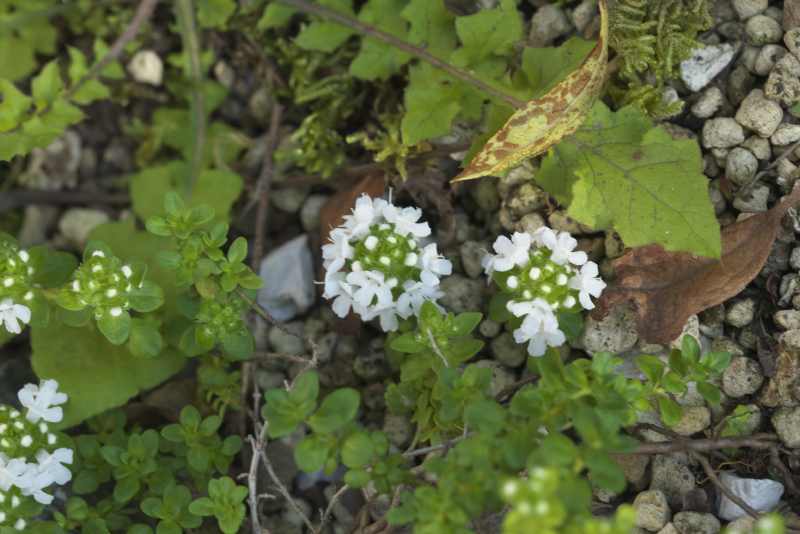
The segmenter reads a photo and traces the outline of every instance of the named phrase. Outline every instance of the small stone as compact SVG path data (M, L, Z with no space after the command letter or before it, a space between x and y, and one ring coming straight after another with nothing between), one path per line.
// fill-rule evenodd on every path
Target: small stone
M516 343L510 332L504 332L490 342L490 351L494 359L506 366L514 368L518 367L526 361L528 356L526 346Z
M622 470L626 479L635 489L640 490L647 486L647 468L650 462L650 458L646 455L628 454L619 454L612 457L614 461Z
M736 53L736 47L728 43L712 45L694 50L689 58L680 63L681 78L690 90L694 92L700 91L704 87L729 65Z
M34 204L27 204L24 209L24 214L22 224L17 237L20 247L25 248L29 248L32 246L42 244L47 240L47 236L52 228L56 224L60 210L54 206L50 206Z
M484 319L480 324L478 328L481 335L487 338L493 338L499 335L501 328L500 324L490 319Z
M744 141L744 132L740 124L731 118L716 118L706 121L703 127L702 134L703 145L707 148L727 148L735 146Z
M611 259L616 259L624 254L625 246L621 238L618 233L611 231L607 231L604 240L605 256Z
M477 204L480 210L491 214L496 213L500 206L500 198L495 180L478 180L476 186L470 189L471 195Z
M538 213L528 213L520 218L513 226L515 231L524 232L532 234L546 225L544 218Z
M751 298L747 298L745 299L739 300L731 305L727 306L725 320L729 324L734 327L741 328L751 323L754 317L756 304L755 300Z
M673 431L683 436L690 436L704 430L710 426L711 420L711 415L709 409L704 406L684 406L682 417L678 423L671 427Z
M779 146L786 146L800 140L800 125L796 124L783 123L777 128L775 132L770 138L772 145Z
M94 228L109 221L109 216L104 212L99 210L83 208L71 208L64 213L59 222L59 230L69 242L78 249L82 250L85 246L88 240L89 235Z
M745 20L755 15L763 13L768 6L768 0L732 0L732 6L740 20Z
M303 331L303 323L299 321L295 321L279 326L273 326L269 329L268 336L269 345L274 352L291 355L301 355L305 353L305 344L302 337Z
M399 449L403 449L410 443L413 436L414 429L413 425L407 416L388 413L384 416L383 430L390 442Z
M703 92L699 99L694 104L691 108L691 112L698 118L711 118L720 108L724 102L724 96L719 87L711 86Z
M789 52L782 46L773 44L769 44L760 49L759 53L755 60L753 68L753 72L760 76L767 76L778 62Z
M791 53L795 55L795 57L800 58L800 27L796 27L787 31L784 35L783 39L786 46Z
M671 511L665 495L661 490L648 490L638 494L634 500L633 504L636 514L636 526L651 531L657 531L664 527L671 517Z
M759 184L749 189L749 191L741 190L733 202L733 207L742 212L749 213L755 213L767 211L767 204L770 192L769 187L763 184Z
M768 140L756 135L747 138L743 144L740 146L749 150L754 154L757 159L762 161L771 159L771 146Z
M800 338L800 330L790 330L778 336L780 344L772 375L763 390L759 398L760 404L767 407L792 407L798 405L797 395L800 375L800 358L798 358L798 350L800 346L797 342Z
M670 522L665 525L657 534L679 534L673 523Z
M796 448L800 447L800 407L787 407L778 409L773 415L771 420L776 432L783 443L790 448Z
M715 534L719 533L721 529L721 525L718 519L713 515L709 513L687 512L678 512L673 519L673 524L679 534Z
M758 47L750 45L745 45L739 57L739 62L747 68L751 73L756 74L755 68L756 61L763 47Z
M369 350L362 350L357 353L353 361L353 373L359 378L367 383L378 382L389 376L391 371L383 350L383 340L377 337L374 341L370 343Z
M572 21L579 33L582 33L594 19L598 12L596 3L592 0L584 0L572 11L572 15L571 17Z
M779 23L772 18L765 15L755 15L748 19L745 25L745 31L750 43L754 45L763 45L771 43L776 43L780 42L783 35L783 31Z
M259 270L259 274L263 281L263 287L258 291L257 302L267 310L274 319L281 322L289 320L309 310L316 300L316 288L314 282L313 260L308 245L308 236L304 234L289 241L271 252L262 262Z
M258 124L265 125L269 124L273 104L271 92L266 86L262 86L254 91L249 97L247 103L247 109L252 117L256 120Z
M734 398L738 398L755 393L761 386L764 380L764 376L759 363L751 358L743 357L737 357L732 359L730 365L724 370L722 378L722 389L727 396Z
M488 248L486 243L473 241L465 241L461 246L459 250L462 264L465 274L471 278L479 278L483 273L482 259L486 256Z
M531 28L529 36L529 45L535 47L546 47L559 37L568 33L572 30L572 25L563 10L558 5L547 4L538 9L531 19Z
M795 329L791 329L781 334L778 338L780 342L790 349L796 350L800 350L800 330Z
M734 106L738 106L753 89L756 85L756 79L744 65L737 65L730 73L728 77L727 94L728 101Z
M754 534L755 519L749 516L744 516L729 523L726 527L725 534Z
M583 234L592 233L593 229L583 225L574 219L568 216L566 212L562 210L556 210L549 214L548 219L549 226L554 230L559 231L565 231L574 235L572 236Z
M439 302L449 310L455 313L460 313L468 311L479 311L482 309L484 302L483 294L486 287L485 281L479 280L474 280L458 275L453 275L442 280L440 287L444 295Z
M683 495L694 489L696 484L695 478L692 472L684 462L680 461L678 456L674 455L656 455L652 462L652 480L650 486L650 490L660 490L664 492L671 507L677 508L681 507Z
M273 190L270 196L270 202L276 207L284 212L293 214L298 212L303 204L307 196L309 191L307 187L286 187Z
M320 219L320 211L323 205L328 201L329 195L313 194L306 198L300 210L300 218L303 229L307 232L314 232L319 229Z
M720 481L723 486L746 503L754 510L758 512L770 512L777 506L784 491L784 486L779 482L768 479L756 479L742 478L728 472L722 472L720 476ZM718 514L722 519L730 521L747 515L746 511L741 508L723 493L720 497Z
M745 148L735 147L729 153L726 159L726 172L725 176L734 183L741 186L748 184L752 181L758 168L758 162L754 154Z
M223 87L230 90L233 86L235 81L235 71L229 64L224 61L218 61L213 68L213 73L215 77Z
M622 353L634 347L638 339L634 312L629 307L617 306L600 321L589 316L586 321L582 341L585 348L589 353L601 352Z
M547 205L548 201L548 195L543 190L532 183L528 182L516 188L510 197L506 197L504 205L507 208L514 219L518 219L529 213L537 211Z
M140 50L133 56L128 64L127 68L134 80L141 83L146 83L155 86L160 86L163 79L163 62L157 53L152 50Z
M498 362L491 360L479 360L473 364L480 368L488 368L492 370L492 379L490 387L491 396L495 397L516 382L516 377L513 373L505 368Z
M74 187L77 183L78 174L83 150L83 143L80 135L72 130L66 130L63 134L52 142L45 148L36 147L32 149L27 169L24 174L20 177L20 181L32 188L48 190L59 190L66 187Z
M778 61L770 74L764 87L764 92L767 98L781 102L787 106L791 106L800 100L800 60L792 54L788 54Z
M778 326L784 330L789 330L800 329L800 311L796 310L778 310L773 316L773 320ZM800 247L793 249L791 260L793 263L800 260ZM799 254L794 254L796 250ZM793 265L792 265L794 269L798 269Z
M764 92L759 89L753 89L742 102L736 114L736 121L743 126L753 131L762 137L768 137L772 135L778 127L783 118L783 111L780 105L772 101L765 98ZM721 144L713 146L726 146Z

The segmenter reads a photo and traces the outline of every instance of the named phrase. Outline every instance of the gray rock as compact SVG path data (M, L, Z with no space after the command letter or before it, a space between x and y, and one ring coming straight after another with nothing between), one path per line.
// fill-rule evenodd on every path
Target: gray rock
M784 486L779 482L768 479L755 479L741 478L732 473L724 472L720 474L720 482L732 493L758 512L770 512L777 506L784 491ZM730 521L747 515L746 511L741 508L724 494L722 494L719 501L718 514L722 519Z
M516 382L516 375L505 368L498 362L491 360L478 360L474 365L481 368L489 368L492 372L492 379L490 387L490 392L493 397L495 397L501 392Z
M731 118L715 118L705 122L702 132L702 137L703 145L707 148L727 148L735 146L743 142L745 138L743 129L739 123Z
M490 342L490 351L495 360L508 367L516 368L523 364L527 359L528 355L525 345L517 344L514 340L513 335L509 332L504 332Z
M582 338L583 345L589 353L602 352L622 353L634 347L638 339L634 312L629 307L617 306L605 317L601 321L588 316Z
M749 42L754 45L763 45L771 43L776 43L780 42L783 36L783 31L780 24L774 19L765 15L755 15L748 19L745 25L745 29Z
M730 73L728 77L727 94L728 101L734 106L738 106L756 85L756 77L743 65L737 65Z
M681 77L684 82L691 91L696 92L700 90L713 80L718 74L728 66L735 56L736 48L732 45L728 43L712 45L694 50L689 58L681 63L680 67L681 73Z
M763 184L757 184L747 191L741 190L733 202L733 207L742 212L749 213L753 213L762 212L767 210L767 204L770 192L769 187Z
M33 204L30 204L24 207L24 213L22 225L17 236L20 247L25 248L44 243L49 232L57 222L59 211L58 207Z
M520 218L513 226L515 231L526 232L532 234L542 227L546 225L544 218L538 213L528 213Z
M738 185L746 185L752 181L758 168L758 162L754 154L745 148L735 147L729 153L726 159L726 171L725 176Z
M738 398L755 393L761 386L764 380L764 376L759 363L751 358L743 357L737 357L732 359L730 365L724 370L722 378L722 389L727 396L734 398Z
M795 124L783 123L777 128L775 132L770 138L770 142L775 146L786 146L800 140L800 125Z
M791 53L795 55L795 57L800 58L800 27L794 27L796 28L789 29L784 35L783 39L786 46Z
M732 6L740 20L745 20L753 16L764 12L768 6L768 0L732 0Z
M483 293L486 287L485 282L481 280L474 280L458 275L453 275L442 280L440 286L445 295L440 299L440 303L449 310L455 313L460 313L468 311L480 311L484 302Z
M270 202L279 209L287 213L297 213L308 195L309 191L308 187L286 187L284 188L274 189L270 195Z
M725 321L732 326L739 328L741 328L751 323L754 317L756 304L755 300L751 298L746 298L737 301L726 307Z
M390 413L386 413L382 429L391 443L399 449L403 449L410 443L414 433L414 427L408 417L403 415L395 415Z
M781 328L785 330L791 330L800 329L800 311L791 309L793 310L778 310L773 316L774 322ZM800 260L800 247L797 248L792 251L792 261L796 261ZM796 250L799 254L794 254Z
M247 103L247 108L251 116L261 125L268 125L269 123L272 110L272 97L268 87L262 86L255 90L249 97Z
M762 47L760 47L749 45L745 45L739 57L739 63L745 66L751 73L756 74L756 67L755 67L758 56L762 49Z
M319 230L320 220L320 211L329 198L329 195L313 194L307 197L304 202L300 211L300 218L303 229L307 232L315 232Z
M800 447L800 407L786 407L778 409L773 415L771 420L776 432L783 443L790 448L796 448Z
M543 190L532 183L528 182L523 184L515 190L511 196L505 198L504 205L514 219L518 219L527 214L538 210L546 206L548 201L548 195Z
M657 534L679 534L673 523L670 522L665 525Z
M478 328L480 334L487 338L493 338L499 335L501 328L500 324L490 319L484 319L480 324Z
M59 222L59 229L62 235L73 245L80 250L84 248L88 239L89 235L94 228L109 221L109 216L104 212L99 210L83 208L71 208L64 213Z
M77 186L77 175L81 160L83 144L80 136L74 130L66 130L63 135L58 138L45 148L33 148L29 160L28 166L24 174L20 177L20 181L31 188L49 190L58 190Z
M221 85L230 90L234 86L235 80L235 71L229 64L221 60L214 64L213 71L214 76Z
M583 0L572 12L571 17L572 21L579 33L582 33L597 15L597 4L592 0Z
M305 351L305 344L302 337L303 333L303 323L299 321L293 321L280 326L273 326L269 329L268 336L269 345L274 352L291 355L302 355Z
M531 28L529 36L529 45L535 47L543 47L550 44L559 37L568 33L573 29L569 19L562 9L556 5L546 4L538 9L531 19Z
M679 534L714 534L719 533L721 529L721 525L718 519L713 515L708 513L688 512L679 512L674 517L672 522Z
M647 475L648 475L647 468L650 462L650 458L646 455L628 454L613 455L613 460L622 470L627 481L632 485L634 489L639 490L643 489L648 484Z
M800 350L800 330L796 329L791 329L779 335L778 340L783 344L790 349L796 350Z
M755 60L752 71L759 76L767 76L778 62L789 52L782 46L774 44L768 44L761 48Z
M152 50L139 50L131 59L127 66L129 72L136 82L149 84L155 86L161 85L163 78L164 67L163 62L158 54Z
M263 287L258 291L257 301L263 307L278 321L287 321L307 311L314 303L316 299L316 289L314 283L313 261L308 245L308 235L301 235L282 245L270 253L261 263L259 274L263 281Z
M498 193L497 185L495 180L479 180L476 186L470 190L472 197L478 205L479 209L487 213L496 213L500 206L500 197Z
M719 87L711 86L704 91L700 97L691 108L691 112L698 118L709 118L717 112L724 103L724 96Z
M465 241L461 246L459 250L463 269L467 276L474 279L480 277L483 273L483 268L481 262L487 253L488 247L487 243L474 241Z
M710 426L711 420L711 414L709 409L704 406L684 406L682 417L678 423L671 427L673 431L683 436L690 436L704 430Z
M696 484L695 478L692 472L685 463L679 459L681 457L674 455L657 455L652 461L652 480L650 486L650 490L660 490L664 492L671 507L678 508L682 505L682 499L683 495L693 490Z
M726 534L753 534L755 526L755 519L749 516L745 516L731 522L726 525Z
M633 504L636 514L636 526L654 532L659 530L664 527L671 517L671 511L665 495L661 490L648 490L638 494L634 500Z
M772 101L765 98L763 90L755 89L748 94L741 104L736 114L736 121L743 126L753 131L762 137L768 137L772 135L778 127L783 118L783 111L780 105Z
M771 155L772 153L770 144L768 140L756 135L754 135L745 140L745 141L741 146L751 151L757 159L762 161L771 159Z
M362 350L357 353L353 361L353 372L359 378L368 383L378 382L390 375L391 371L383 350L383 340L380 338L376 338L370 343L369 350Z
M800 60L791 54L788 54L778 61L770 74L764 87L764 94L769 98L781 102L787 106L791 106L800 100Z

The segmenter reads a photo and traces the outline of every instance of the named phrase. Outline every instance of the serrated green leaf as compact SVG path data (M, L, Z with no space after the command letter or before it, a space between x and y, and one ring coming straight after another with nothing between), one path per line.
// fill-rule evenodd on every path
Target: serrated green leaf
M411 0L403 10L401 14L410 24L408 35L408 42L420 46L433 55L445 59L455 48L458 41L453 22L456 17L444 6L444 0Z
M629 247L659 242L665 249L686 251L709 257L719 257L721 250L720 230L708 194L708 181L702 172L702 159L696 140L687 139L675 140L661 127L654 127L638 108L626 107L614 114L601 102L597 102L583 125L574 135L565 139L549 151L536 178L537 182L561 202L569 206L568 212L571 217L596 229L615 229Z
M516 0L503 0L498 8L480 10L474 14L457 18L455 24L457 34L463 46L450 58L457 64L474 66L480 63L492 55L502 56L509 52L517 42L521 40L523 27L521 18L516 6Z
M303 49L316 51L331 52L335 50L345 42L355 32L349 28L336 23L323 20L314 20L300 31L294 42ZM319 0L319 4L345 14L351 17L355 17L352 7L352 0Z
M41 109L45 104L53 102L56 99L63 88L63 82L61 78L57 62L55 61L49 61L42 69L36 77L31 82L32 95L35 101L37 107Z
M463 95L460 84L450 78L439 70L426 63L420 63L411 68L409 74L409 84L404 94L405 112L401 124L403 142L407 145L414 145L421 141L444 135L450 132L452 122L461 110Z
M18 38L12 34L7 34L3 36L3 52L0 56L0 78L11 80L18 80L30 74L36 67L35 51L29 43L22 39Z
M236 4L235 0L196 0L195 3L198 23L201 28L217 28L222 29L236 9Z
M362 40L359 52L352 62L349 69L351 74L356 77L367 80L384 80L399 71L402 66L410 60L411 56L395 47L388 45L369 36L365 36ZM360 11L358 17L360 21L375 27L402 40L406 40L407 22L400 17L386 15L400 12L406 4L405 0L370 0Z
M0 132L12 129L18 125L21 119L25 116L31 105L32 99L22 92L18 90L12 82L6 79L0 79Z
M95 100L110 97L110 91L98 79L88 79L72 95L71 100L83 105L90 103ZM89 70L84 54L79 50L73 47L69 47L70 63L68 70L69 79L72 86L77 84Z
M316 413L308 419L308 423L315 432L324 433L332 433L340 429L353 420L357 413L360 401L360 395L357 390L350 388L342 388L336 390L325 397Z
M287 6L273 2L267 6L257 24L257 29L264 30L281 27L286 25L294 14L295 10Z
M526 95L522 98L529 99L541 97L572 72L578 69L580 65L588 55L596 43L577 37L572 37L560 46L539 48L527 47L523 50L521 68L515 84L518 90L524 91Z
M153 358L159 355L163 349L163 339L156 326L142 319L132 319L129 342L129 349L133 355L148 358Z

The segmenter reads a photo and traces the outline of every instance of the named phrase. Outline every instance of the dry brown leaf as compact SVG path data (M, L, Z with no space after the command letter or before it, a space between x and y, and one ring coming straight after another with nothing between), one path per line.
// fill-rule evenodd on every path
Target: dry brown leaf
M488 175L495 175L518 164L525 159L541 154L564 137L576 131L597 98L606 77L608 49L608 20L606 0L600 0L601 29L597 44L579 67L542 97L529 101L523 108L516 111L501 129L492 136L464 170L453 181L468 180Z
M636 307L639 336L648 342L666 344L679 336L688 318L692 315L719 304L741 292L761 270L771 250L783 217L789 208L800 202L800 184L794 190L772 209L726 227L722 231L722 257L716 260L681 252L667 252L658 245L650 245L633 249L614 262L615 280L604 292L598 303L597 315L603 316L613 305L630 302Z

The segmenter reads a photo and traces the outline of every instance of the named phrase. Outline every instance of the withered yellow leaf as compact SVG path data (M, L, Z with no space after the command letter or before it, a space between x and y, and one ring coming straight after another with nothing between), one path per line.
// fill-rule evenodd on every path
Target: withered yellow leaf
M571 73L542 97L531 100L511 116L502 128L491 137L463 171L453 181L464 181L487 175L495 175L518 164L525 159L539 155L563 138L577 130L597 98L606 77L608 49L608 18L606 0L600 0L601 29L598 42L577 70Z

